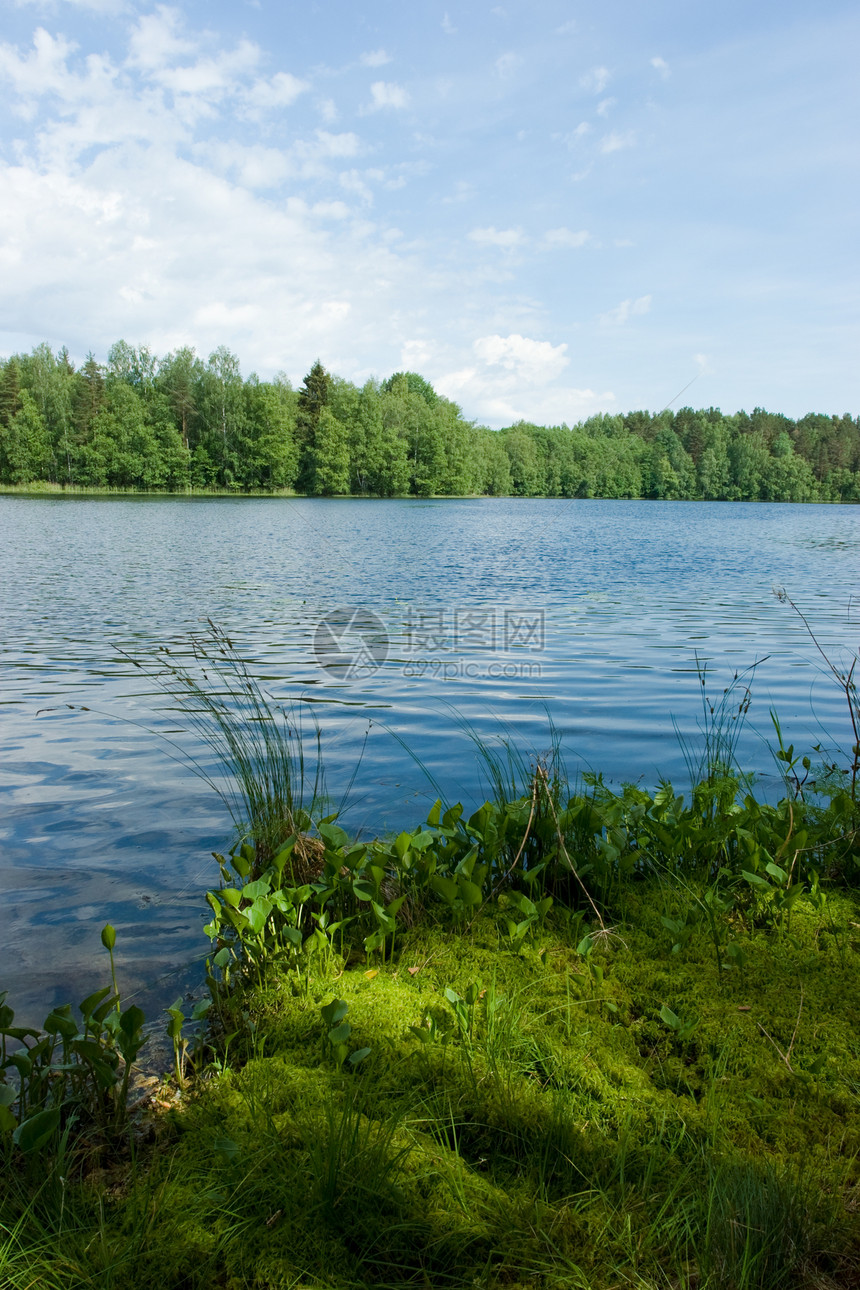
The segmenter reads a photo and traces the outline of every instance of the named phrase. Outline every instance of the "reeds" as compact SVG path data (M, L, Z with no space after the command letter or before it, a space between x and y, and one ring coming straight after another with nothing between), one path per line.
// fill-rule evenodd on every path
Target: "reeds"
M194 634L190 641L195 670L176 660L167 649L160 650L155 667L132 660L146 671L179 708L188 728L197 735L212 755L216 766L210 768L193 755L187 760L227 807L234 824L238 841L251 843L256 853L252 877L258 877L290 836L305 834L321 811L324 799L320 728L310 717L312 754L308 756L304 712L275 703L256 679L224 630L210 620L206 634Z

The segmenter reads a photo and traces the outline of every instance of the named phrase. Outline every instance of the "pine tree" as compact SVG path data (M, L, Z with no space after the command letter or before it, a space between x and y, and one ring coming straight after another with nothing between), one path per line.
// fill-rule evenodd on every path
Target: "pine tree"
M312 492L314 485L316 435L322 411L328 404L332 378L318 359L308 373L298 394L296 425L296 435L299 451L299 466L297 489L301 492Z

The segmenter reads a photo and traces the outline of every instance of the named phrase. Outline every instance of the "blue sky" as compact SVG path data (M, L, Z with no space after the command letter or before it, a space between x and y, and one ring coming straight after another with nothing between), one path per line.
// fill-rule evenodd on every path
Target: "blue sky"
M297 383L317 356L335 373L360 382L405 367L419 371L475 419L497 427L519 418L569 424L596 411L659 410L692 381L676 405L860 413L858 227L859 11L856 4L659 2L403 3L140 3L130 0L0 0L0 354L45 341L102 358L117 337L163 352L188 343L204 356L224 343L263 378L282 370Z

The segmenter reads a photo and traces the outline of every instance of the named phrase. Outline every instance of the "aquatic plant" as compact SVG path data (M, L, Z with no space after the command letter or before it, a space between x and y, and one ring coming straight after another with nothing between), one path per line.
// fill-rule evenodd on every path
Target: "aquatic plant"
M103 1135L114 1135L126 1127L130 1076L136 1059L145 1042L143 1011L133 1004L122 1010L113 959L116 932L108 923L102 931L102 943L110 951L113 994L109 985L92 993L79 1004L80 1023L73 1018L71 1004L58 1005L49 1012L41 1029L14 1026L14 1012L6 1003L6 993L0 994L0 1154L16 1147L24 1156L38 1155L62 1140L63 1132L76 1123Z
M215 766L204 765L197 756L186 754L190 766L213 788L230 813L240 842L249 842L254 851L250 877L257 879L289 837L305 835L322 809L324 796L319 727L299 708L287 709L269 697L235 648L226 632L210 620L206 634L193 634L189 639L194 670L167 648L160 649L155 664L129 656L132 663L150 676L178 707L188 725L213 755ZM307 756L305 723L311 721L314 754Z

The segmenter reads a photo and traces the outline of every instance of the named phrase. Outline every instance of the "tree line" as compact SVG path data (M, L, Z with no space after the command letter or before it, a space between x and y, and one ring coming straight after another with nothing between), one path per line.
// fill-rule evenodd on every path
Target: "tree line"
M0 485L51 484L150 491L228 490L237 492L290 490L313 496L473 495L789 501L860 501L860 418L809 413L798 421L763 409L726 415L716 408L594 416L575 425L541 426L521 421L497 432L473 423L417 373L403 372L357 387L315 363L297 391L283 375L271 381L242 377L238 358L222 345L205 361L188 347L159 358L148 349L118 341L102 365L91 355L76 368L65 349L55 355L46 343L0 363Z

